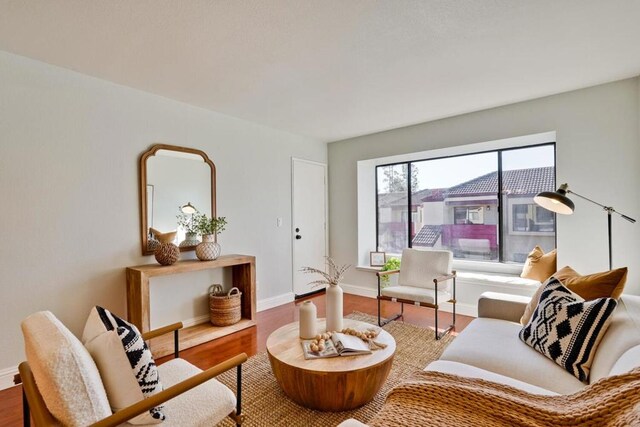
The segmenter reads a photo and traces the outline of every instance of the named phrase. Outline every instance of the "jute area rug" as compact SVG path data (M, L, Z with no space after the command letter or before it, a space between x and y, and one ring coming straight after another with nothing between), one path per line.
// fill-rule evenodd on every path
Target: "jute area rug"
M243 426L273 427L278 426L318 426L327 427L334 426L351 417L365 423L371 419L381 408L390 389L422 370L429 363L439 358L441 354L454 337L449 334L438 341L434 340L434 330L394 321L383 328L392 335L396 341L397 346L392 369L382 389L371 402L355 410L340 412L326 412L311 410L300 406L292 401L282 392L273 376L266 351L261 352L249 359L243 366L242 410L246 417ZM235 391L235 368L217 378ZM377 317L355 311L349 318L376 325ZM235 425L227 418L221 425L226 426Z

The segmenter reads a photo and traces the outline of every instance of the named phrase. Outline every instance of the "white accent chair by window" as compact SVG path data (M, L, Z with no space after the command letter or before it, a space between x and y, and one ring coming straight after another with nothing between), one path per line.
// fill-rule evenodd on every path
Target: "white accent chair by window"
M435 312L435 339L438 340L453 329L455 325L455 308L456 304L455 289L456 273L452 268L453 255L451 251L441 250L428 250L404 249L402 253L401 268L397 270L382 271L377 273L378 281L378 324L381 326L404 315L404 303L424 307L433 308ZM443 302L449 302L453 304L453 323L440 333L438 329L438 315L439 305ZM401 312L384 321L381 318L381 301L399 302L401 306ZM399 274L397 286L381 287L381 278L394 274Z
M56 426L60 425L105 427L118 426L158 405L165 405L163 410L167 418L160 425L164 427L214 425L229 415L238 426L242 423L241 404L241 364L247 360L247 355L243 353L203 371L178 357L177 331L183 326L180 322L142 335L145 340L167 333L175 332L175 358L158 366L159 375L164 386L164 390L112 414L104 386L94 360L80 341L49 311L34 313L22 322L27 360L19 365L19 377L15 381L23 383L24 425L29 426L31 413L37 426ZM237 370L237 386L236 395L226 386L213 378L235 366Z

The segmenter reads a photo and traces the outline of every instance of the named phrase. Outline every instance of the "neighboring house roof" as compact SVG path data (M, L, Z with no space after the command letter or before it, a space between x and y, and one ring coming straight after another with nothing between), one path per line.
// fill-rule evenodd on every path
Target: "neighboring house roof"
M503 171L502 180L502 185L505 192L510 195L529 195L536 194L542 191L554 191L555 177L554 167L542 167L540 168L534 168ZM488 194L496 194L498 187L498 176L497 172L492 172L473 179L449 188L446 192L446 197L461 197L473 195Z
M555 187L555 167L542 167L540 168L533 168L503 171L503 187L506 195L534 195L542 191L553 191ZM412 194L412 202L414 206L424 202L437 202L449 197L455 197L476 196L486 194L496 194L498 186L498 172L492 172L448 188L424 189ZM380 207L407 207L407 192L395 192L393 193L382 193L378 195L378 203Z
M424 202L430 202L443 201L447 188L434 188L436 189L423 190L425 191L429 191L429 192L426 196L421 199Z
M442 229L442 225L424 225L421 230L417 233L412 242L412 246L420 246L433 247L438 240L441 234Z
M406 192L393 192L391 193L382 193L378 194L378 207L387 207L401 205L403 199L405 207L407 203L406 198Z
M396 206L405 207L407 206L407 192L394 192L392 193L382 193L378 195L378 207L394 207ZM429 189L425 189L419 191L412 194L412 205L421 205L421 204L425 197L429 196L433 190Z

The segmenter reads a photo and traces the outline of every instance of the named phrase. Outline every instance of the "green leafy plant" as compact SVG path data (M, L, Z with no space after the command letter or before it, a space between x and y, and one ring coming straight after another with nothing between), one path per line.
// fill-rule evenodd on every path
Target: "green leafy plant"
M320 274L323 278L308 283L314 287L324 285L337 286L344 276L344 275L351 265L347 265L337 266L332 258L328 257L325 257L329 268L329 273L312 267L302 267L300 271L309 274Z
M178 207L179 213L176 217L178 227L182 228L186 233L198 234L197 226L199 218L202 214L197 210L192 214L188 214L183 212L180 206Z
M224 231L227 224L226 217L214 217L210 218L204 214L200 214L196 219L196 229L199 235L215 235L219 234Z
M396 270L400 269L401 261L400 259L395 257L391 257L386 261L384 265L381 269L381 271L389 271ZM390 276L388 275L384 275L386 276L381 276L381 281L383 286L388 286L390 281Z

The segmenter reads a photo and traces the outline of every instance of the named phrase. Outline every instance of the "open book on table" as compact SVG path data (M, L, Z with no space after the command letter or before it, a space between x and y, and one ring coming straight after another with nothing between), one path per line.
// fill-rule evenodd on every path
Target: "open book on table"
M319 352L313 352L310 350L310 346L313 340L306 340L302 341L302 345L305 359L314 359L335 357L342 356L350 356L367 354L371 354L372 352L368 344L361 339L355 336L334 332L328 340L325 341L325 347L323 351Z

